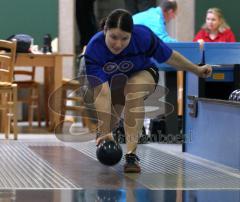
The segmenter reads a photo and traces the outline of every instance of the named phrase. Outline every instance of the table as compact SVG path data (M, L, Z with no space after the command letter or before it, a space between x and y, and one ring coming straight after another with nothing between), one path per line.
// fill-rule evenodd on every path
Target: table
M49 110L49 106L45 103L48 103L48 99L51 94L61 87L62 83L62 61L64 57L71 57L75 56L73 54L55 53L50 54L46 54L38 53L40 54L32 53L18 53L17 55L16 62L16 66L30 66L43 67L44 69L44 90L45 94L44 98L46 117L46 125L52 132L58 124L60 120L60 114L53 111L54 110ZM52 105L54 109L59 108L61 105L61 99L57 99L53 97L52 98ZM61 91L58 91L58 95L60 96Z

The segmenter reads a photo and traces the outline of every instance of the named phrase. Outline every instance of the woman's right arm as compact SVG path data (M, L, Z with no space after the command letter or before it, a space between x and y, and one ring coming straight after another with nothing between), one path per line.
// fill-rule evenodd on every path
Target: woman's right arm
M111 116L111 91L108 82L104 82L104 83L99 85L94 88L94 102L98 118L98 129L101 134L107 134L111 132L110 128Z

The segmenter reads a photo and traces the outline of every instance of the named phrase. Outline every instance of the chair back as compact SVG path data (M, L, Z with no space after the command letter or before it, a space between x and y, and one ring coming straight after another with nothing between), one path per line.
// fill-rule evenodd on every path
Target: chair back
M5 138L7 139L11 130L11 123L13 119L13 129L14 139L16 140L18 136L17 125L17 85L13 83L13 72L15 63L16 55L16 41L12 41L0 40L0 108L1 112L0 117L0 131L4 131L5 133Z
M35 66L31 67L15 67L14 72L13 70L14 81L34 81L35 79Z
M13 72L15 63L16 55L16 41L12 41L0 40L0 49L4 51L1 51L0 54L0 82L3 83L12 83L13 79Z

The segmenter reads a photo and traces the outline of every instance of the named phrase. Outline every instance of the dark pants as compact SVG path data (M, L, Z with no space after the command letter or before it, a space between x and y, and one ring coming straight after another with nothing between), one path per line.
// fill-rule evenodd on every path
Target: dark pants
M96 18L94 12L94 1L96 0L76 0L76 16L77 24L80 36L80 47L83 48L88 43L91 38L97 31L97 27Z
M156 5L156 0L124 0L125 4L125 8L133 14L146 10L151 7L155 7Z

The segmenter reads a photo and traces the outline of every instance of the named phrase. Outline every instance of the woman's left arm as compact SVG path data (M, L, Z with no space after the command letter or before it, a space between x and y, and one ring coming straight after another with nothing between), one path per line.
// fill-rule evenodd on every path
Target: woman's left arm
M211 76L212 71L212 67L210 65L206 65L200 66L193 64L193 63L178 52L173 50L172 54L168 60L167 59L166 63L174 67L178 70L183 71L189 71L195 73L197 76L201 77L206 78L210 76Z

